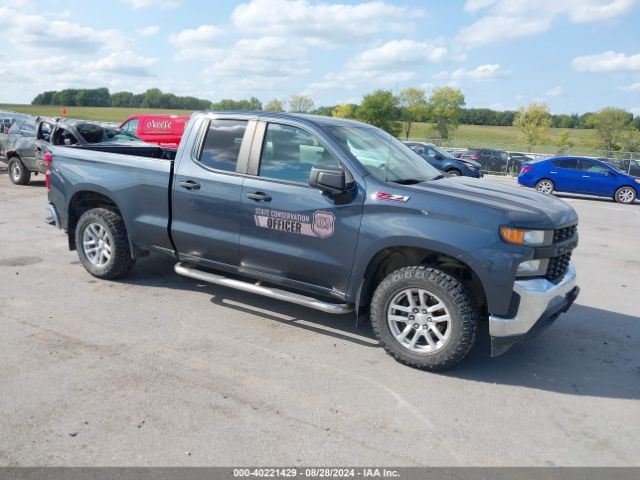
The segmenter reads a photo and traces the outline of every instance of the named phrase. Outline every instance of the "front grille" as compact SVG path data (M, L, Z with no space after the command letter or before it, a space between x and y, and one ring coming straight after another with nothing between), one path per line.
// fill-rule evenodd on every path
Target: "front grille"
M562 278L566 273L568 269L570 262L571 256L571 252L566 254L549 259L549 264L547 270L546 277L549 281L554 282Z
M554 231L553 244L558 243L570 238L576 233L577 229L577 225L573 225L565 228L559 229Z
M569 267L571 256L571 252L555 257L549 259L549 263L545 277L551 282L555 282L564 277ZM577 225L573 225L565 228L555 230L554 233L553 243L556 244L572 238L577 233Z

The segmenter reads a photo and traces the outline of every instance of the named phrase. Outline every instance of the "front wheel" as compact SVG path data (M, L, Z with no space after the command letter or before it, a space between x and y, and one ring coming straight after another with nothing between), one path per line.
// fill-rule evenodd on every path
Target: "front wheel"
M636 190L631 187L621 187L615 192L614 198L618 203L625 204L631 204L635 202L637 195Z
M555 190L555 186L553 182L551 180L545 179L541 179L543 180L538 181L535 188L538 192L549 195L550 194Z
M135 263L131 256L130 248L124 222L118 212L104 208L94 208L83 213L77 223L75 235L79 259L86 270L94 276L103 279L112 279L123 276L130 272Z
M404 267L388 275L379 285L374 294L371 305L371 320L374 332L388 354L400 362L413 367L434 371L452 367L463 359L474 344L478 322L478 311L474 301L462 283L446 273L436 268L420 266Z
M462 175L461 172L455 169L452 169L447 172L449 176L460 176Z
M31 177L31 173L25 166L21 160L17 157L13 157L9 160L8 167L9 175L10 179L14 184L19 185L27 185L29 182Z

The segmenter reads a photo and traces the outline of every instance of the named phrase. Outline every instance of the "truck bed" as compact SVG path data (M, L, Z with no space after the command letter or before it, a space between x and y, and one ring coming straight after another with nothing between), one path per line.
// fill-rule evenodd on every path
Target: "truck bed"
M153 146L129 146L100 144L90 146L50 147L53 155L50 197L58 205L63 205L59 212L61 226L66 229L73 228L69 223L69 205L75 195L82 195L87 191L103 193L107 197L112 199L121 209L132 244L142 250L159 249L173 250L168 231L170 216L170 186L173 174L173 163L174 151L168 154L165 149Z

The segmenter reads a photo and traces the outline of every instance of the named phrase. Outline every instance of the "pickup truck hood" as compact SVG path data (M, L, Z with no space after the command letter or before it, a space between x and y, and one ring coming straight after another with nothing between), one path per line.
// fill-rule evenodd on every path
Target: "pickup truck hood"
M507 186L492 182L462 177L449 177L443 179L407 186L408 189L433 193L456 199L462 203L473 203L477 205L482 205L501 212L513 226L517 226L525 228L552 229L565 225L577 222L578 217L574 209L564 201L549 195L544 195L529 189Z

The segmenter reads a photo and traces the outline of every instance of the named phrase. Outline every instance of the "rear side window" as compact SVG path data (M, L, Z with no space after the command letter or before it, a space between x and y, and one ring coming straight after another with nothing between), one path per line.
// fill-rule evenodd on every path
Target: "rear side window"
M557 168L568 169L577 169L577 160L575 159L562 159L560 160L554 160L551 162L553 166Z
M235 172L241 145L247 126L248 121L225 119L216 119L211 121L206 136L199 159L200 163L205 166L213 169L230 172Z
M312 167L332 169L341 169L341 164L319 141L316 137L301 129L292 126L269 123L267 128L260 161L259 176L304 184L308 184L309 176Z

